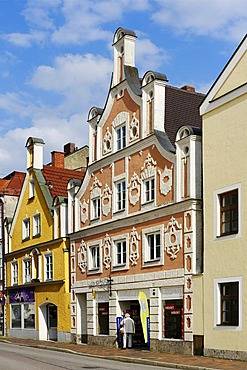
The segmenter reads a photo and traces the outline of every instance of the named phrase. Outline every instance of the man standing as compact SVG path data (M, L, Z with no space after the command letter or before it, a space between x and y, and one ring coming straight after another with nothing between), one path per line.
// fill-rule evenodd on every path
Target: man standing
M123 349L126 349L126 345L128 348L132 348L132 336L135 332L135 324L133 319L131 318L129 313L126 313L124 318L121 323L121 326L122 324L124 330L123 337Z

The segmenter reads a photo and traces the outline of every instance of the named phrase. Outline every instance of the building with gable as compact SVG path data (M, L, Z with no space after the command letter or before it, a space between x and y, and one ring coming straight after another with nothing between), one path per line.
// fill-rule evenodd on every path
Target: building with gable
M200 108L203 121L203 159L204 181L203 185L204 201L204 299L205 356L212 356L247 360L247 320L245 287L247 283L246 256L247 231L245 227L247 220L245 208L247 193L247 172L245 167L246 143L247 83L247 35L243 40L209 91Z
M6 323L4 306L5 308L5 289L4 278L5 274L4 265L4 255L5 247L6 233L7 227L4 225L9 225L12 219L19 197L24 180L25 176L25 173L15 171L0 179L0 332L3 336L6 331L5 325Z
M65 156L73 153L71 151L65 152L52 152L52 162L48 165L43 165L43 152L44 140L36 138L29 137L26 144L27 154L27 171L21 191L19 201L13 219L6 243L5 254L7 274L6 279L7 303L6 307L9 336L45 340L70 341L70 299L69 240L67 236L67 185L70 179L75 179L79 182L84 178L85 167L78 171L65 168Z
M149 70L140 80L135 63L135 46L136 36L134 32L119 27L113 38L114 64L111 84L104 109L93 107L89 112L89 164L83 183L70 182L68 188L68 213L71 256L71 333L74 341L114 346L118 324L124 312L129 312L136 323L135 347L148 347L154 350L188 354L201 350L203 330L202 319L202 236L201 153L201 122L199 107L204 97L189 86L178 88L168 85L167 76ZM147 317L142 326L141 317L144 312Z

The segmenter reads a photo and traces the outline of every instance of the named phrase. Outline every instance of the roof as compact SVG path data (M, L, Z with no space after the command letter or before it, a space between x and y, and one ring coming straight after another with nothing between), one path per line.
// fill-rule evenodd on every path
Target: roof
M166 84L165 95L165 118L164 127L167 134L172 144L174 145L176 134L178 129L182 126L191 126L201 128L202 126L202 121L199 110L200 105L203 100L205 95L203 94L178 88Z
M83 180L85 173L85 171L80 171L64 169L50 166L44 164L42 172L45 180L45 182L49 189L50 193L53 199L55 196L62 197L67 197L67 188L68 182L72 179L76 179Z
M25 178L25 173L15 171L13 172L2 179L0 179L0 195L12 195L19 196L21 191L22 186Z

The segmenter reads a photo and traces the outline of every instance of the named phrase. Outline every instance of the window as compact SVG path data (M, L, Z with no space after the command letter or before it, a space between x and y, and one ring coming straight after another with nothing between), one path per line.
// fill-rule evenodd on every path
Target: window
M33 198L34 196L34 179L31 179L29 182L29 198Z
M124 125L120 127L116 130L117 136L117 150L118 150L122 149L126 147L126 126Z
M44 256L45 258L45 279L46 281L51 280L53 280L53 259L52 254L48 254Z
M238 233L238 190L237 189L220 195L220 221L221 227L220 234L221 236L225 235L234 234Z
M221 301L221 317L220 324L218 325L238 326L239 324L239 283L237 282L231 282L227 283L223 283L219 284L220 289Z
M116 209L117 211L121 211L125 209L126 201L126 185L125 181L121 181L116 184Z
M12 262L11 266L12 274L12 285L14 285L18 284L18 265L17 261L13 261L15 262Z
M147 202L154 201L155 193L155 182L154 178L152 178L144 181L144 202Z
M126 242L125 240L123 241L116 241L115 245L116 251L116 257L115 264L118 265L125 265L126 263Z
M40 214L36 214L33 218L33 236L39 236L41 233L41 229Z
M89 270L98 270L100 267L100 249L99 245L94 245L89 247Z
M23 284L30 283L31 281L31 260L29 259L25 259L23 262Z
M29 218L25 218L27 219L23 220L23 231L22 229L23 233L23 240L31 238L30 237L30 220Z
M19 304L11 304L11 328L28 329L35 329L35 304L33 303L21 303Z
M223 330L227 327L229 331L232 326L234 330L242 330L242 277L230 277L228 278L223 278L215 279L215 329Z
M98 198L92 199L92 219L99 219L100 217L100 197L96 197Z
M164 338L182 339L182 335L183 309L183 300L167 300L166 302L165 300L164 311Z
M160 234L158 233L156 234L151 234L147 235L148 253L148 260L152 260L159 259L160 257Z
M106 303L98 303L98 322L99 334L104 335L109 335L109 304L108 302Z

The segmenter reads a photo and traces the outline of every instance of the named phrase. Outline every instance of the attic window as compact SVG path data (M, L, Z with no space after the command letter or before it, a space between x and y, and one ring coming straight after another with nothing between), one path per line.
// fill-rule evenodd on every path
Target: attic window
M189 130L187 129L183 129L185 130L181 131L180 138L181 139L185 138L185 137L189 136Z

